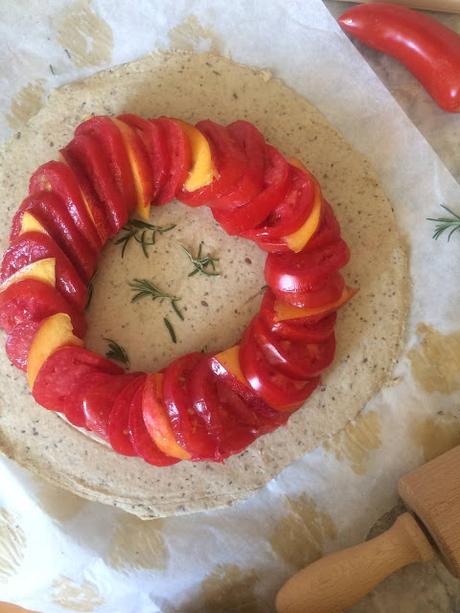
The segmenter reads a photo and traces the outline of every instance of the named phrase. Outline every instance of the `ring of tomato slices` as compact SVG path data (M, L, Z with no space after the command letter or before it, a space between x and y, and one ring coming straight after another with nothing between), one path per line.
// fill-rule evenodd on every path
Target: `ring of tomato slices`
M128 113L116 117L94 116L79 124L71 141L61 151L62 159L45 163L32 174L28 195L13 218L10 242L0 265L0 327L7 332L6 351L13 365L27 372L35 401L49 410L59 412L74 426L85 429L105 440L119 454L139 457L154 466L170 466L184 460L221 462L242 451L257 438L284 425L293 411L299 409L320 383L320 375L334 360L336 311L358 291L346 287L341 271L351 256L331 206L323 197L318 182L298 159L287 160L250 121L238 120L224 126L208 119L194 125L169 117L147 119ZM152 206L164 205L176 197L188 206L208 205L215 219L228 234L252 240L267 253L264 271L267 285L260 309L237 345L214 355L193 352L177 358L158 373L126 372L119 366L81 346L86 330L85 310L88 286L104 243L125 225L133 211L146 220ZM40 347L42 336L49 344Z

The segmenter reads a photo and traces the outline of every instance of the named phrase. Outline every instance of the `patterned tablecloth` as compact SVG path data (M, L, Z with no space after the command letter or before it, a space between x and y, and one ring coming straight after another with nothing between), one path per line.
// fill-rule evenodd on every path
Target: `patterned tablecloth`
M434 243L426 217L437 213L439 203L460 206L460 188L447 169L460 178L460 116L448 116L437 109L411 76L389 59L360 48L401 106L401 108L338 27L320 0L256 2L157 1L119 2L88 0L9 3L0 1L0 136L14 135L40 107L48 89L157 49L178 48L216 51L241 62L270 69L318 106L336 128L371 160L395 206L397 220L411 246L412 307L408 323L406 347L391 382L346 429L284 471L257 494L229 509L145 522L115 509L89 502L51 486L4 458L0 459L0 598L45 613L80 611L149 613L246 611L271 612L275 591L296 569L326 552L362 540L379 517L396 503L397 477L460 442L460 318L457 307L460 254L456 241ZM354 608L354 612L460 612L460 583L452 578L439 562L400 571ZM444 16L445 20L460 31L459 18ZM328 2L330 10L337 15L344 5ZM7 409L0 398L0 411Z

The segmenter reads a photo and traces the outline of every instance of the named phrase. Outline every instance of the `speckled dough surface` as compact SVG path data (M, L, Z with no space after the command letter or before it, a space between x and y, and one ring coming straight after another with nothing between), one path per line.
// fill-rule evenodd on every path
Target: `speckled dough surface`
M316 109L269 74L257 72L217 56L160 53L55 91L24 131L6 145L0 155L2 178L0 188L1 250L5 249L11 217L26 193L28 178L37 165L55 157L57 149L71 138L73 128L88 115L128 111L147 116L166 114L193 121L208 117L225 123L243 117L255 123L268 139L286 154L299 156L320 180L325 194L333 204L353 254L346 275L350 284L361 286L360 294L340 313L337 328L338 350L334 365L324 377L324 384L290 420L288 426L260 439L245 452L222 465L182 463L169 468L156 469L135 458L122 457L67 424L55 414L38 407L28 392L24 375L11 366L3 350L0 354L0 448L9 456L49 480L89 498L121 507L144 518L200 510L225 505L250 494L311 448L346 425L389 377L400 347L408 295L406 255L393 218L391 207L367 162L338 135ZM155 369L188 350L225 348L235 342L260 303L264 255L251 243L225 236L206 209L192 210L177 203L152 211L152 221L177 223L176 229L160 238L147 260L133 244L122 261L119 247L110 244L102 256L89 315L88 347L105 352L104 335L115 339L127 348L133 368ZM135 277L148 277L180 297L186 321L175 320L167 305L146 301L131 305L128 281ZM203 239L206 250L220 257L221 277L186 277L190 268L180 244L195 249ZM173 346L162 323L166 314L174 323L179 342Z

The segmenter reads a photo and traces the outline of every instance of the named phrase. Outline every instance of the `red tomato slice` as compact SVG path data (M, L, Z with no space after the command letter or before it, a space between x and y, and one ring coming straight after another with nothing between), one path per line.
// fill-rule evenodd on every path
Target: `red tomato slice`
M202 418L206 425L209 436L218 441L218 451L213 459L217 461L221 461L231 455L239 453L255 440L258 434L258 420L255 414L245 402L220 381L213 371L209 356L202 355L200 360L195 366L191 374L190 390L192 401L196 411Z
M300 308L314 308L333 303L339 299L345 287L345 281L340 273L335 273L326 279L324 283L320 288L313 291L286 292L280 291L276 288L273 288L273 293L282 300L287 303Z
M269 254L266 259L265 266L265 278L270 287L277 292L306 292L318 290L323 286L328 278L348 263L350 256L349 248L343 238L335 242L318 249L303 251L299 253Z
M49 258L56 258L56 287L65 298L78 309L83 310L87 303L87 288L80 278L71 262L50 236L39 232L28 232L21 235L12 242L4 254L1 266L1 277L2 282L27 265L39 260Z
M65 163L57 161L50 161L40 167L34 172L29 181L29 193L34 194L45 191L50 191L55 193L62 198L75 225L80 232L86 239L94 251L98 252L102 245L101 241L94 224L86 207L79 184L76 176L70 167Z
M240 120L234 122L227 127L229 133L245 154L246 158L246 168L244 173L234 188L226 194L221 195L216 197L209 202L209 206L215 209L231 209L246 204L253 198L262 191L265 166L265 141L263 135L250 123L246 121Z
M131 401L129 411L129 429L131 442L136 455L140 456L148 463L157 466L169 466L178 463L178 459L167 456L158 448L149 434L144 422L142 409L143 389L142 385L138 387Z
M81 379L89 373L102 372L115 375L123 373L123 369L114 363L93 352L82 347L66 346L59 349L51 354L42 366L36 378L32 392L34 399L46 409L65 413L66 417L77 426L84 427L84 416L80 410L80 405L76 401ZM79 419L73 419L74 414L78 415Z
M61 295L57 289L46 283L35 279L26 279L12 284L0 293L0 325L7 333L11 333L16 326L29 322L40 322L45 318L57 313L66 313L70 316L76 336L84 338L87 326L84 315L76 309Z
M244 152L232 137L225 127L210 120L197 122L196 126L208 140L218 174L212 183L190 193L183 187L177 197L181 201L190 206L198 206L206 204L221 196L228 194L244 174L247 162Z
M159 126L164 136L169 163L165 182L160 189L157 197L155 203L160 205L168 203L178 195L188 175L191 164L191 152L189 140L179 124L172 119L165 117L161 117L150 121L155 125Z
M26 371L27 369L28 357L29 350L34 336L41 322L37 321L29 321L18 325L8 335L5 347L7 355L14 366L21 370Z
M337 242L341 235L341 231L340 226L329 203L323 199L322 207L322 216L319 228L315 234L313 235L304 249L304 251L312 251L326 246L332 243Z
M202 417L194 407L190 390L191 374L195 366L203 357L201 353L189 353L175 360L165 370L163 382L163 393L164 401L177 442L182 447L192 455L192 459L200 460L207 459L215 459L217 441L209 436L205 423Z
M71 169L76 178L82 194L82 196L89 211L101 244L103 246L111 235L111 230L104 205L99 199L87 174L82 164L76 155L73 154L68 148L60 149L60 154Z
M277 321L275 317L274 306L275 298L274 293L266 289L260 310L260 316L264 321L274 335L279 338L293 340L302 340L307 343L314 343L324 341L333 332L337 317L337 312L331 313L325 317L317 321L312 322L306 318L303 320L297 320Z
M285 195L288 184L289 167L287 162L277 149L267 144L265 148L265 170L262 191L246 204L231 210L212 209L213 215L217 222L221 224L227 233L231 235L241 235L245 236L245 232L254 228L262 222Z
M299 381L285 375L268 361L255 339L253 326L251 324L246 331L240 347L240 361L243 372L249 384L259 396L263 398L271 408L281 411L291 411L299 408L311 394L320 382L319 377Z
M126 223L128 219L128 209L123 201L123 197L112 175L108 159L94 136L86 135L78 135L73 138L64 149L63 152L67 151L78 160L85 171L100 201L103 205L107 220L112 234L116 234Z
M333 332L325 341L318 343L306 343L302 339L297 341L277 338L268 328L260 317L256 317L253 323L253 332L254 338L266 357L267 361L288 377L303 380L317 376L332 363L335 353L335 337Z
M219 451L222 459L241 451L251 443L258 436L271 432L287 421L288 416L272 409L247 386L242 389L242 384L237 380L229 381L230 373L224 371L214 356L210 358L204 355L202 360L195 368L192 374L190 389L196 411L202 415L210 433L217 437L219 441Z
M156 202L161 189L162 189L168 177L170 164L168 150L164 131L160 125L153 120L147 120L136 115L132 114L125 114L117 116L119 119L137 131L145 146L148 156L152 172L153 180L152 202Z
M90 280L96 269L98 254L91 247L75 226L63 200L52 192L42 192L27 197L21 204L13 218L10 238L11 242L20 235L22 215L25 211L29 211L47 231L61 249L75 266L81 278L86 282Z
M84 415L86 429L90 430L105 440L108 438L108 425L109 417L117 397L126 386L138 377L140 373L126 373L119 375L114 375L103 373L89 373L80 379L79 390L77 394L81 409Z
M109 165L110 172L114 179L119 191L122 195L124 204L128 211L132 211L136 207L137 197L133 174L128 156L121 133L119 129L109 116L95 116L83 122L75 129L75 136L84 135L93 136L103 151Z
M277 203L268 216L261 225L246 233L245 236L252 239L272 239L286 236L296 231L305 221L313 209L315 190L315 182L311 175L306 171L290 165L289 170L289 180L287 191L283 199Z
M129 432L129 414L130 404L137 390L145 384L146 374L141 374L128 383L126 387L122 389L116 398L109 416L107 428L108 440L112 448L118 453L128 456L135 456L136 454L132 444Z

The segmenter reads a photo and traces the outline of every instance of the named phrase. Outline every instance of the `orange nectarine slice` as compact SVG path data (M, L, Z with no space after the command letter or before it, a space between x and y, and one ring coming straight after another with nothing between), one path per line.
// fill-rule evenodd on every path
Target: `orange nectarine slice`
M190 144L191 154L191 165L188 175L183 187L188 191L194 191L211 183L215 177L216 171L213 162L211 149L208 141L202 132L192 125L179 119L174 119L175 122L179 124L187 137Z
M0 292L1 292L14 283L28 279L35 279L48 284L54 287L56 280L56 262L55 258L46 258L36 261L23 267L4 281L0 286Z
M163 394L162 390L163 382L163 373L153 373L148 375L144 387L142 405L143 416L145 425L150 435L157 446L163 453L171 457L188 460L192 456L177 443L169 419L166 408L163 402Z
M36 378L41 367L48 357L60 347L70 345L83 346L83 341L74 335L72 321L67 313L57 313L43 320L34 336L28 353L27 368L27 378L30 389L32 389Z
M317 307L307 308L299 308L277 299L275 300L274 305L275 321L283 321L308 317L312 317L325 316L331 312L340 308L354 296L359 290L356 288L345 287L340 297L337 301Z

